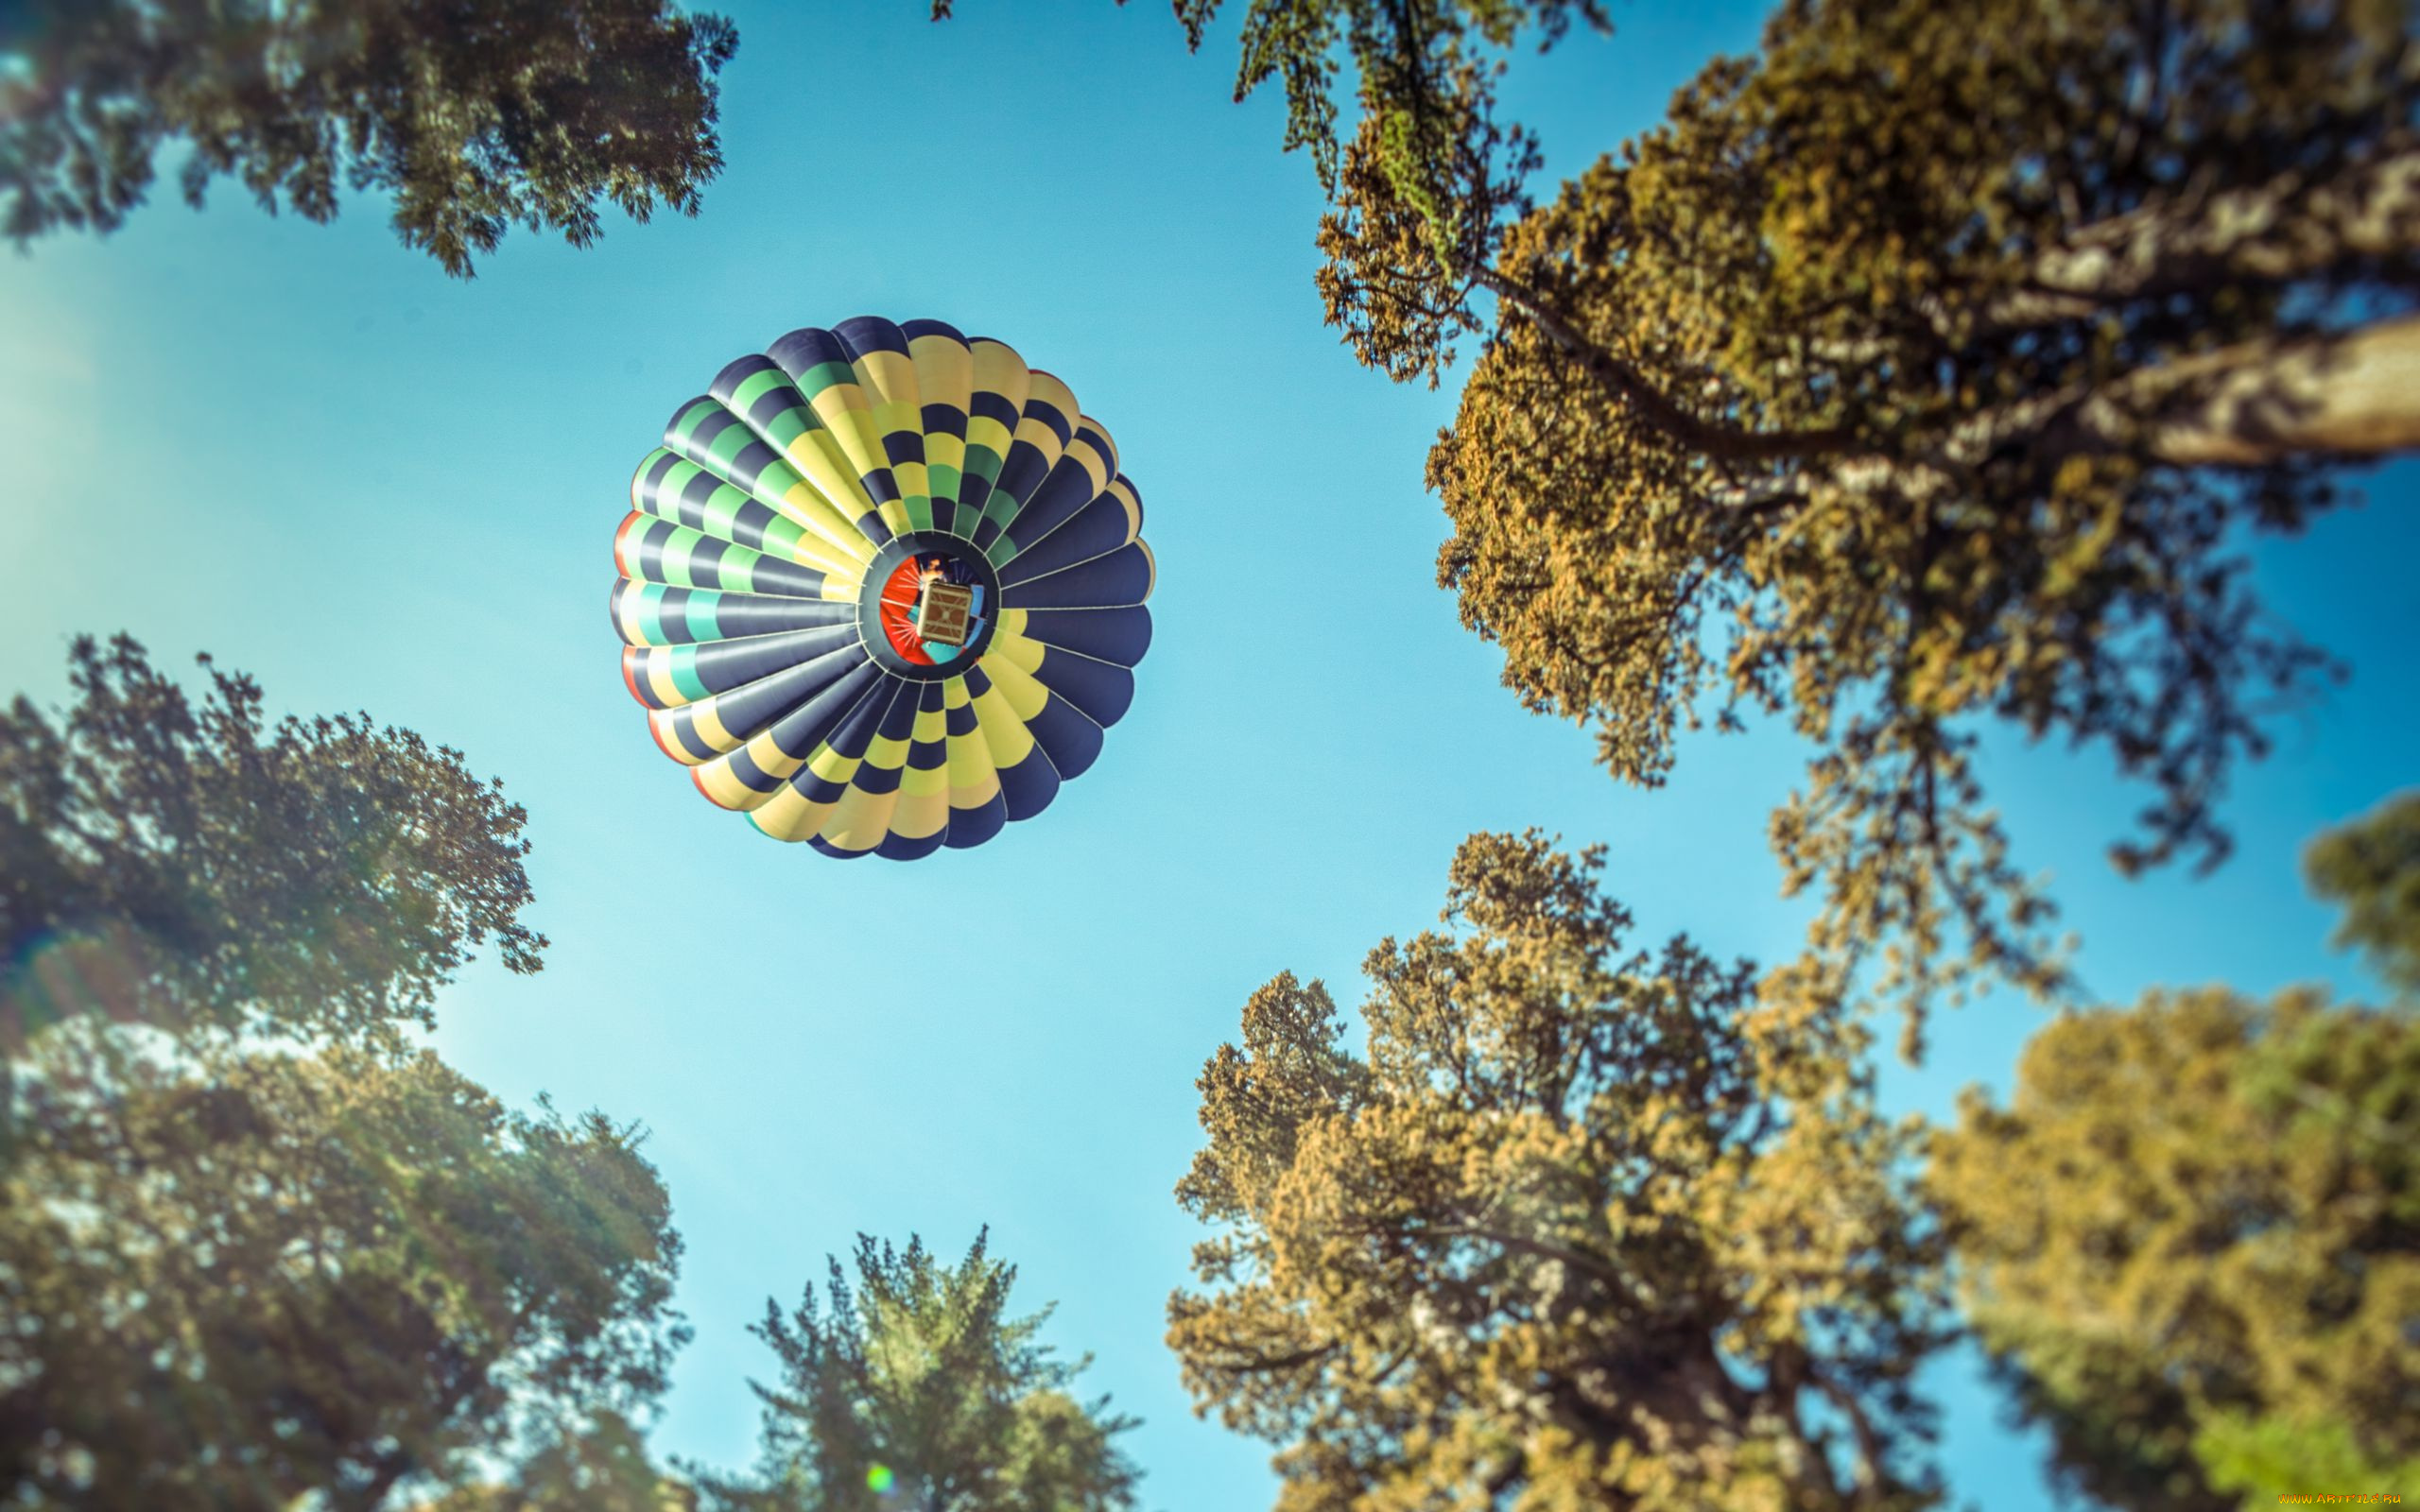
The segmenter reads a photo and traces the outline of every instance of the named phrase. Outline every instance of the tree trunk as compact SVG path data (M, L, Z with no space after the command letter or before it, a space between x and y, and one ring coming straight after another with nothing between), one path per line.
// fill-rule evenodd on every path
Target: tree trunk
M2394 318L2339 337L2241 344L2136 375L2110 396L2086 402L2077 417L2088 450L2118 449L2135 435L2157 459L2178 466L2257 466L2300 458L2360 460L2420 449L2420 314Z

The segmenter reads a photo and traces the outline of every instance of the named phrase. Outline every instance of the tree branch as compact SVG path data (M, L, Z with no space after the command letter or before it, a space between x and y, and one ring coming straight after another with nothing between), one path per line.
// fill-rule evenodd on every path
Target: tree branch
M2200 288L2232 280L2277 284L2316 276L2357 259L2405 255L2420 249L2420 149L2404 145L2316 187L2290 174L2265 184L2207 197L2190 196L2142 208L2089 227L2037 258L2024 288L1988 302L1968 330L1977 333L2005 332L2089 316L2117 303Z
M1822 456L1848 449L1855 438L1840 427L1813 431L1762 432L1703 419L1686 410L1634 367L1619 360L1569 323L1536 290L1490 267L1471 268L1471 279L1529 318L1558 349L1576 362L1618 401L1636 411L1649 424L1685 447L1723 462L1767 462Z
M1629 1275L1606 1261L1580 1250L1477 1225L1430 1225L1415 1229L1417 1237L1440 1239L1475 1239L1495 1244L1509 1250L1572 1265L1608 1284L1623 1303L1635 1312L1642 1310Z
M2149 370L2075 407L2065 425L2066 448L2078 452L2137 450L2175 466L2260 466L2302 458L2357 460L2420 449L2420 315L2403 315L2341 335L2242 343Z
M1233 1374L1253 1374L1288 1371L1317 1362L1336 1352L1340 1347L1335 1341L1300 1349L1285 1355L1272 1357L1258 1355L1240 1345L1220 1340L1219 1347L1232 1351L1236 1356L1248 1356L1236 1363L1219 1362L1219 1368Z
M1853 1504L1861 1508L1878 1506L1887 1448L1866 1410L1855 1395L1821 1372L1809 1370L1807 1378L1848 1420L1858 1452L1857 1487Z

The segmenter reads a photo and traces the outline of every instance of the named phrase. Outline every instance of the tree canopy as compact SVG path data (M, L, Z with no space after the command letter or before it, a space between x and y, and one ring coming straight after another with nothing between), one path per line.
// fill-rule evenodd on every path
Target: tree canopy
M1971 1092L1936 1148L1930 1181L1957 1240L1969 1316L2025 1413L2052 1430L2054 1469L2073 1487L2113 1506L2165 1512L2245 1505L2245 1492L2392 1490L2420 1475L2420 1345L2410 1321L2420 1314L2420 1031L2410 1018L2290 992L2266 1005L2215 988L2148 996L2137 1007L2065 1016L2028 1045L2008 1108Z
M532 1505L596 1507L637 1448L629 1415L652 1404L685 1330L668 1305L681 1246L637 1130L599 1115L514 1114L407 1039L475 941L494 937L509 967L535 971L544 940L525 925L524 816L450 750L357 715L267 723L257 684L205 663L209 694L199 705L124 637L72 649L74 704L52 719L20 696L0 723L0 1503L27 1506L283 1508L315 1493L331 1512L372 1512L514 1471Z
M459 752L357 714L268 720L258 684L203 661L209 696L198 704L124 635L106 644L79 637L69 655L76 703L54 719L21 696L0 715L0 1052L14 1054L46 1022L91 1015L186 1032L216 1031L363 1043L389 1042L403 1025L430 1023L435 992L491 936L509 971L537 971L546 941L521 919L530 901L523 809L468 770Z
M2340 947L2360 949L2384 980L2402 992L2420 994L2420 790L2397 795L2369 815L2322 834L2309 846L2305 858L2306 876L2316 894L2343 907L2343 918L2334 941Z
M902 1503L920 1512L1124 1512L1135 1505L1136 1470L1113 1442L1133 1420L1110 1413L1106 1400L1081 1401L1069 1389L1085 1361L1063 1362L1037 1337L1049 1311L1019 1317L1008 1312L1015 1268L992 1257L983 1234L956 1266L942 1263L913 1237L904 1250L861 1235L854 1259L855 1281L835 1258L821 1303L811 1285L788 1314L772 1301L753 1332L772 1349L782 1372L774 1384L754 1386L764 1405L763 1452L758 1474L748 1483L706 1478L707 1504L735 1512L873 1512Z
M736 31L720 16L685 14L670 0L569 0L540 6L499 0L227 0L203 6L147 0L38 0L0 11L0 230L21 246L58 229L114 230L147 197L161 150L173 141L187 148L178 174L184 198L199 207L213 179L233 176L265 210L289 209L314 222L333 219L345 187L391 195L397 236L464 278L515 223L586 246L599 234L603 201L644 222L659 205L691 215L720 163L716 75L736 48Z
M680 1250L665 1192L632 1131L597 1116L514 1115L428 1054L395 1058L341 1048L313 1057L253 1053L194 1072L149 1057L121 1059L99 1080L76 1074L69 1057L38 1055L17 1091L20 1145L0 1184L0 1493L39 1506L279 1508L314 1490L336 1511L393 1506L389 1497L475 1479L519 1440L562 1434L596 1411L645 1405L664 1389L670 1353L686 1334L667 1305Z
M2019 871L1973 760L1986 729L2104 748L2152 800L2114 853L2122 868L2224 855L2219 803L2235 763L2264 751L2263 714L2324 679L2326 659L2264 615L2238 548L2249 532L2293 530L2341 500L2335 467L2419 445L2420 85L2408 7L2363 0L2060 0L1944 8L1922 0L1792 0L1776 10L1754 57L1718 60L1676 97L1668 121L1530 206L1535 144L1495 112L1494 60L1527 26L1549 39L1590 7L1262 1L1248 12L1242 85L1285 80L1292 141L1337 143L1320 278L1330 318L1364 360L1399 378L1440 376L1458 334L1483 336L1456 416L1428 462L1453 528L1439 563L1469 627L1504 647L1507 681L1529 706L1596 725L1601 761L1621 780L1660 783L1684 730L1759 713L1784 718L1818 748L1806 784L1775 813L1772 834L1789 885L1820 893L1814 953L1841 970L1893 943L1887 989L1915 1006L1976 969L2050 993L2066 985L2046 900ZM1339 40L1358 64L1361 112L1348 135L1333 96ZM1178 6L1195 35L1213 6Z
M2242 1493L2392 1487L2420 1471L2420 1025L2409 1013L2331 1004L2316 990L2290 990L2267 1003L2214 988L2148 995L2137 1006L2065 1016L2028 1045L2008 1108L1970 1091L1956 1127L1935 1138L1927 1187L1955 1240L1967 1314L2023 1412L2052 1430L2055 1471L2069 1485L2114 1507L2169 1512L2243 1505ZM2342 942L2370 945L2389 980L2409 983L2420 962L2396 913L2420 885L2420 849L2408 844L2415 799L2410 794L2321 837L2308 856L2314 888L2348 909Z
M550 1435L506 1479L456 1487L423 1508L420 1512L697 1512L697 1492L677 1477L665 1473L650 1459L643 1433L626 1415L609 1410Z
M1324 987L1281 974L1245 1005L1242 1044L1221 1047L1199 1081L1207 1143L1176 1191L1183 1207L1219 1230L1194 1255L1201 1288L1171 1298L1169 1337L1200 1408L1280 1445L1281 1511L1461 1504L1512 1508L1916 1508L1937 1501L1927 1409L1910 1389L1912 1373L1945 1335L1938 1249L1900 1173L1913 1136L1876 1113L1856 1019L1802 971L1757 980L1678 937L1657 952L1629 946L1630 916L1596 888L1599 853L1563 854L1536 835L1473 835L1454 859L1443 930L1382 943L1368 957L1367 1055L1342 1047L1343 1022Z

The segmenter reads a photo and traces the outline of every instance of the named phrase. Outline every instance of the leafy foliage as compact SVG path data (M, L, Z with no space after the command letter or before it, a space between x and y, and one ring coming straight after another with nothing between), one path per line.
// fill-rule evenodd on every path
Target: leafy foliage
M2420 354L2420 82L2409 8L2380 0L2058 1L1793 0L1778 9L1756 57L1717 61L1675 99L1668 122L1528 208L1535 144L1495 114L1489 49L1564 8L1261 4L1247 17L1243 85L1281 77L1293 102L1289 141L1338 142L1321 239L1326 311L1363 360L1399 379L1441 376L1459 335L1485 338L1427 473L1454 526L1439 564L1469 627L1504 647L1507 681L1529 707L1596 725L1609 771L1651 786L1670 771L1680 730L1756 712L1785 718L1819 749L1806 784L1775 813L1772 837L1789 888L1820 891L1813 954L1838 973L1892 945L1881 990L1916 1009L1984 971L2053 995L2066 987L2047 898L2018 871L1974 761L1986 728L2105 747L2154 798L2114 857L2124 868L2224 856L2219 803L2235 763L2264 752L2263 715L2325 679L2326 660L2264 617L2236 549L2250 531L2292 529L2339 502L2330 464L2420 447L2420 404L2403 373ZM1348 134L1333 97L1338 46L1360 63L1364 108Z
M214 667L199 707L123 636L106 647L80 639L70 656L76 703L54 722L19 697L0 723L0 1503L26 1506L285 1508L300 1502L344 1512L489 1485L497 1464L515 1465L524 1506L599 1508L639 1445L626 1415L656 1398L684 1330L667 1305L680 1252L666 1196L633 1131L599 1116L516 1115L406 1039L475 943L494 936L512 970L535 971L545 941L518 920L529 899L522 814L449 750L359 716L267 723L255 683Z
M1344 61L1353 67L1359 111L1375 125L1371 136L1395 148L1385 156L1399 187L1414 198L1444 188L1426 172L1468 145L1456 134L1491 113L1503 55L1526 33L1537 37L1541 51L1563 40L1575 22L1600 31L1611 29L1608 10L1599 0L1248 0L1240 28L1241 61L1233 96L1239 102L1271 80L1280 80L1288 110L1283 150L1307 149L1323 189L1339 192L1344 157L1340 95ZM1171 0L1190 49L1199 50L1225 0ZM1441 195L1432 208L1448 213ZM1504 135L1527 140L1515 128Z
M0 1493L31 1506L278 1508L317 1490L330 1509L377 1509L394 1494L476 1476L482 1453L655 1397L683 1330L667 1308L679 1252L666 1195L631 1132L600 1117L515 1116L430 1056L379 1057L345 1047L311 1058L260 1053L195 1068L122 1057L96 1076L58 1033L45 1037L17 1092L24 1140L0 1194Z
M625 1415L608 1410L548 1439L505 1482L458 1487L426 1506L422 1512L696 1512L697 1499L694 1490L653 1466L642 1433Z
M2316 894L2344 906L2345 914L2334 940L2338 946L2362 949L2387 982L2406 993L2420 992L2420 792L2407 792L2384 803L2369 816L2321 835L2307 850L2304 870Z
M2026 1413L2051 1427L2057 1469L2075 1487L2123 1509L2221 1508L2290 1491L2393 1489L2420 1472L2420 1341L2410 1321L2420 1314L2420 1028L2411 1020L2290 991L2266 1005L2213 989L2149 996L2137 1007L2065 1016L2030 1044L2008 1108L1971 1092L1936 1147L1930 1181L1955 1233L1969 1312Z
M755 1332L776 1354L782 1372L778 1385L754 1387L766 1408L760 1477L749 1486L708 1480L709 1505L752 1512L874 1512L899 1499L919 1512L1118 1512L1133 1506L1137 1473L1112 1441L1133 1421L1108 1413L1106 1399L1084 1404L1067 1391L1085 1362L1063 1363L1037 1337L1048 1312L1019 1318L1007 1313L1015 1269L991 1257L980 1234L959 1265L942 1264L914 1238L903 1251L860 1236L853 1283L835 1258L821 1306L811 1287L787 1315L771 1301Z
M94 1014L186 1032L220 1032L389 1044L402 1024L429 1024L434 994L491 935L510 971L537 971L546 940L520 920L530 901L523 809L469 772L459 753L357 714L267 722L257 684L204 662L210 695L199 707L123 635L105 646L79 638L70 653L76 702L56 723L21 696L0 718L0 1053L17 1054L45 1022Z
M1237 103L1274 80L1288 106L1282 150L1306 150L1322 186L1340 207L1322 229L1322 248L1362 218L1409 209L1383 256L1363 257L1350 275L1334 261L1318 275L1333 307L1361 299L1357 277L1390 292L1398 315L1426 307L1422 330L1435 357L1387 367L1396 377L1426 376L1434 386L1451 337L1482 329L1475 314L1426 298L1436 287L1460 281L1462 261L1485 261L1504 217L1529 208L1527 181L1541 163L1533 134L1497 117L1495 90L1509 53L1524 40L1548 51L1578 25L1601 33L1612 29L1603 0L1247 0L1239 28L1240 63L1233 94ZM1191 50L1200 50L1226 0L1169 0ZM949 19L955 0L931 0L934 20ZM1358 134L1349 128L1347 100L1357 106Z
M1600 854L1565 855L1533 834L1472 836L1453 862L1443 930L1382 944L1368 957L1367 1057L1342 1048L1342 1022L1325 987L1281 974L1246 1004L1241 1045L1223 1046L1200 1078L1207 1144L1177 1189L1183 1207L1221 1231L1195 1250L1201 1291L1172 1297L1170 1337L1197 1401L1235 1428L1281 1443L1282 1511L1464 1505L1521 1509L1924 1507L1938 1500L1938 1481L1922 1457L1930 1421L1910 1376L1943 1338L1938 1250L1897 1171L1912 1136L1878 1117L1856 1020L1803 972L1775 973L1759 988L1748 965L1721 966L1682 937L1656 953L1628 948L1629 915L1594 888Z
M342 186L391 194L397 235L463 278L515 222L587 247L600 232L600 199L644 222L659 205L693 215L702 186L720 170L716 75L736 48L736 31L717 15L685 15L668 0L570 0L540 6L499 0L218 0L206 6L153 0L35 0L0 20L0 230L21 245L61 227L111 232L147 196L160 148L174 140L190 146L180 175L185 199L199 207L213 178L233 175L265 210L289 209L317 223L334 218Z

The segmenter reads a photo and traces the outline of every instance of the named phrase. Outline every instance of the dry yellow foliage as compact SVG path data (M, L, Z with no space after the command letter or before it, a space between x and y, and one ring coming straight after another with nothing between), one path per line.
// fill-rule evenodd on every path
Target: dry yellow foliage
M1444 930L1383 943L1368 957L1367 1055L1342 1048L1343 1021L1323 986L1280 975L1244 1007L1242 1043L1221 1048L1200 1079L1207 1143L1177 1191L1183 1205L1219 1230L1195 1256L1202 1288L1172 1298L1170 1337L1198 1402L1233 1427L1280 1442L1281 1512L1725 1508L1732 1512L1929 1506L1939 1488L1923 1452L1929 1419L1909 1390L1910 1375L1941 1339L1937 1255L1899 1177L1913 1136L1876 1113L1856 1021L1805 971L1757 981L1749 965L1718 963L1682 937L1654 952L1628 947L1629 915L1595 888L1599 854L1564 855L1536 835L1474 835L1454 860Z
M2052 1427L2059 1468L2074 1485L2112 1505L2156 1510L2272 1504L2279 1492L2396 1490L2420 1469L2420 1025L2406 1016L2330 1004L2314 992L2288 992L2266 1005L2216 988L2148 996L2137 1007L2065 1016L2029 1045L2010 1107L1969 1094L1958 1127L1938 1140L1929 1181L1956 1237L1968 1312L2029 1412Z

